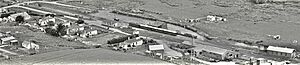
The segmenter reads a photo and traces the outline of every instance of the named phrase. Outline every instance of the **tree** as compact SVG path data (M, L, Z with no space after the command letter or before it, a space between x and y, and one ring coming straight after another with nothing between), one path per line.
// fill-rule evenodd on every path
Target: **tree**
M55 17L55 14L45 14L46 17Z
M45 29L46 33L47 33L54 36L59 36L59 35L55 29L49 28L47 28Z
M25 22L24 19L24 17L22 16L17 16L15 20L16 22L21 23Z
M55 23L52 21L50 21L48 22L49 26L55 26Z
M84 20L80 19L76 21L77 24L81 24L85 23Z
M66 32L67 26L65 26L61 23L62 24L58 24L57 31L57 32L60 36L65 35L67 34L67 30Z

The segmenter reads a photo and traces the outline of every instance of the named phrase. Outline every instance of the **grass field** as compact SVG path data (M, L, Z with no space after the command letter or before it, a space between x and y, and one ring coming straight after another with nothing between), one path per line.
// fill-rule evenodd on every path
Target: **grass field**
M209 34L219 37L239 39L252 40L262 40L267 41L271 39L266 36L267 34L276 35L281 35L282 39L280 41L291 43L292 40L300 40L299 33L300 33L299 26L300 25L298 21L299 18L294 18L299 16L299 10L297 7L300 5L297 3L292 3L258 4L254 4L248 1L244 0L167 0L181 5L175 7L161 2L160 0L141 0L146 4L137 8L155 11L162 12L164 15L177 18L194 18L203 17L209 15L219 15L224 17L228 19L228 21L224 23L210 24L196 23L194 26L200 30Z
M110 9L126 9L135 8L147 10L151 11L160 12L163 14L162 16L174 17L180 20L187 18L200 18L204 17L208 15L218 15L227 18L228 21L224 23L213 23L209 24L199 23L184 23L187 24L192 24L196 27L201 31L216 37L227 38L237 39L244 40L257 40L270 41L270 37L267 37L268 34L275 35L281 35L282 39L278 41L282 42L291 43L292 40L300 40L300 37L298 33L300 33L299 28L299 14L300 12L298 7L300 6L299 3L293 3L289 2L285 3L277 3L255 4L247 0L108 0L84 0L83 3L93 5L97 7L104 7ZM107 17L111 19L117 17L114 15L98 14L94 14L94 15ZM140 21L144 23L148 21L146 21ZM127 18L123 19L127 21Z
M75 50L66 50L51 52L48 53L35 55L26 57L22 57L17 59L12 59L10 62L9 60L0 62L0 64L5 64L3 65L9 64L16 63L14 64L36 65L45 64L50 65L63 64L63 65L68 64L78 64L82 65L82 64L86 65L103 64L107 64L112 65L110 64L117 65L128 65L132 64L139 65L173 65L173 64L159 60L154 59L142 56L131 54L127 54L125 53L108 50L102 49L79 49Z

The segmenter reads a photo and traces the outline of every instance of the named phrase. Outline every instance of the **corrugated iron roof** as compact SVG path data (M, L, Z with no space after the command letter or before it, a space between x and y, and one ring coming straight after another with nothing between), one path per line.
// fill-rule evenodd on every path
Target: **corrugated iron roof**
M266 49L268 50L280 52L288 53L292 53L296 50L294 49L288 48L278 47L272 46L270 46Z
M205 51L214 53L223 55L224 54L225 54L229 51L231 50L228 50L216 47L205 45L195 45L197 46L193 48L193 50L198 51Z
M164 50L164 46L162 45L149 45L149 50Z

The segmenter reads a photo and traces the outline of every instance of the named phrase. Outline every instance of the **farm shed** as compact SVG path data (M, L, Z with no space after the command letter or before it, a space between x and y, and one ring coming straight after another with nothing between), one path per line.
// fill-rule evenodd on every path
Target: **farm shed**
M148 50L152 52L159 53L163 53L164 51L164 45L149 45Z
M164 50L164 49L163 45L149 45L149 50L151 51L160 50Z
M260 45L259 47L260 49L258 50L261 50L267 53L267 54L279 56L287 57L294 58L296 56L296 52L295 51L297 50L294 49L281 47L271 46Z
M240 55L236 52L233 52L233 51L220 48L211 46L203 45L195 45L197 46L189 50L193 51L193 54L194 52L196 57L199 56L204 56L219 60L224 60L236 58Z

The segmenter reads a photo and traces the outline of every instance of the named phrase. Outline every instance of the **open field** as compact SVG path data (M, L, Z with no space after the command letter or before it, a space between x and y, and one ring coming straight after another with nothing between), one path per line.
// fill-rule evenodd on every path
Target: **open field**
M299 9L300 3L276 3L256 4L252 3L247 0L138 0L144 3L143 5L135 8L141 9L160 12L164 15L161 16L167 16L176 18L180 19L191 18L199 18L204 17L208 15L218 15L224 17L228 19L228 21L224 23L211 23L207 24L203 23L190 23L199 30L206 33L216 37L225 38L229 38L243 40L248 40L253 41L257 40L268 41L272 39L266 36L269 34L272 35L281 35L282 39L278 41L284 42L291 43L292 40L300 40L300 37L298 33L300 33L299 26L299 13ZM112 19L116 16L111 16ZM118 3L113 1L112 3ZM110 7L115 7L114 5Z
M60 64L78 64L82 65L82 64L86 65L95 64L107 64L112 65L110 64L117 65L125 65L129 64L142 65L173 65L173 64L166 62L150 58L142 56L132 54L128 54L120 52L113 51L102 49L78 49L76 50L66 50L51 52L48 53L35 55L26 57L22 57L15 59L0 62L0 64L9 64L12 62L19 62L15 64L19 64L32 65L49 64L51 65Z

